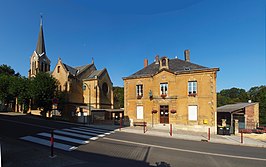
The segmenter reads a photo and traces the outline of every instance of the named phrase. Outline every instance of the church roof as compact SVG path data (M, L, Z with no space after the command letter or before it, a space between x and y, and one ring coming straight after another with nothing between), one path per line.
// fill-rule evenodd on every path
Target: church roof
M179 58L175 58L173 59L169 59L169 69L166 69L170 72L174 73L189 72L197 70L206 70L211 68L206 67L196 64L186 61L178 59ZM160 71L160 64L155 62L153 62L153 63L131 75L129 77L125 77L124 79L131 78L136 78L143 77L152 76L156 74Z
M68 72L70 72L70 74L73 74L71 75L76 76L78 70L64 63L63 64Z
M87 79L94 79L95 77L99 77L105 69L101 70L97 70L92 73Z
M72 67L64 63L62 64L64 65L66 70L69 72L70 72L71 75L76 76L80 74L85 70L93 65L94 64L89 64L81 66L76 67Z
M41 55L46 53L45 48L44 36L43 31L42 16L41 18L40 29L39 33L38 38L36 49L36 54L37 52L40 56Z

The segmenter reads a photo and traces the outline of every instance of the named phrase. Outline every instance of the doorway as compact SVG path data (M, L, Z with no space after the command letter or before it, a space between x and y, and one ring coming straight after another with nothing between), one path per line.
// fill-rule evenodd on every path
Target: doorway
M168 124L169 122L169 106L167 105L161 105L160 108L160 123L164 124Z

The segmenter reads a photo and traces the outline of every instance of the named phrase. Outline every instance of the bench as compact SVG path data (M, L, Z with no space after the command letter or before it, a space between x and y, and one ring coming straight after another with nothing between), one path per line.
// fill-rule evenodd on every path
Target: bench
M146 126L147 124L147 122L133 122L133 126L135 127L136 126Z

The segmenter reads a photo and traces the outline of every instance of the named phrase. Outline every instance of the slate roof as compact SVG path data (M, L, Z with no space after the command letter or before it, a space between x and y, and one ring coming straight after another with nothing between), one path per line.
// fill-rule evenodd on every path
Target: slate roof
M176 59L169 59L169 67L168 71L169 71L173 73L186 72L190 71L199 70L210 69L210 68L199 65L186 61L175 58ZM128 77L126 77L123 79L130 78L134 78L143 77L152 76L159 72L160 65L153 62L153 63L142 69L133 74Z
M70 74L73 74L71 75L76 76L78 70L68 65L63 63L64 67L65 65L66 70L70 72Z
M42 19L41 20L40 26L40 30L39 32L37 44L36 49L36 53L38 53L40 55L44 53L45 54L46 52L45 47L44 36L43 32Z
M72 67L64 63L62 64L65 66L66 70L70 72L71 75L76 76L83 72L84 70L93 65L91 64L89 64L81 66L76 67Z
M222 106L217 108L217 112L227 112L231 113L235 111L240 110L248 106L256 104L254 103L237 103L235 104L231 104Z
M94 79L96 76L99 77L105 69L101 70L97 70L92 73L87 79Z

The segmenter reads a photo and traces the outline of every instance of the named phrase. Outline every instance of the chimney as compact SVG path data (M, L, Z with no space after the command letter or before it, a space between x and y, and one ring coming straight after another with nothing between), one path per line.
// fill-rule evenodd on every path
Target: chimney
M184 53L185 61L190 62L190 49L189 51L188 49L184 51Z
M144 68L148 66L148 59L144 59Z
M159 64L159 55L156 55L155 60L155 64Z

